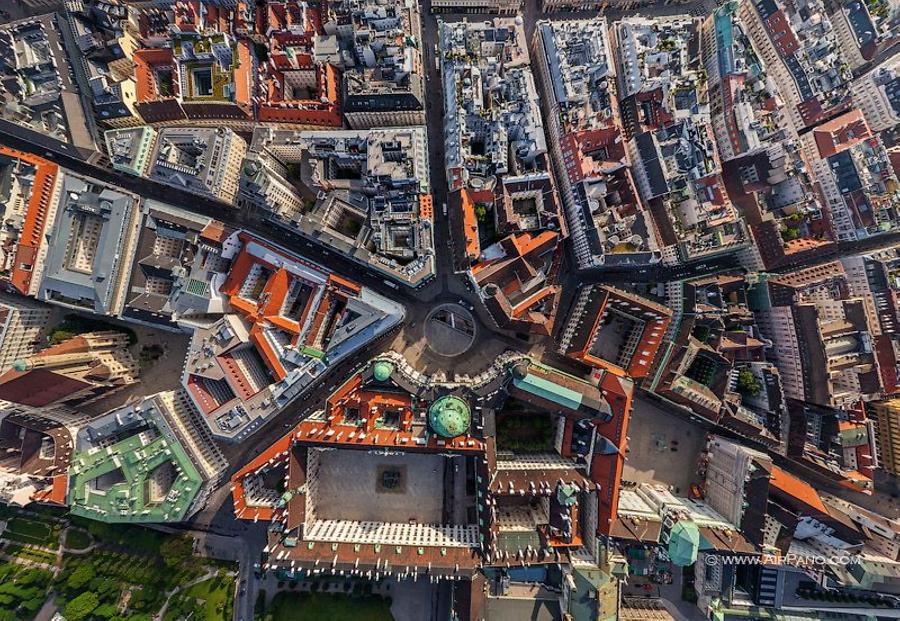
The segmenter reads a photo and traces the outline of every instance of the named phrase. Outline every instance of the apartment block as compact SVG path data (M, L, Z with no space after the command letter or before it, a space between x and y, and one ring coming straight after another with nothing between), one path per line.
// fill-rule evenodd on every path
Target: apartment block
M872 403L868 406L872 413L872 417L875 422L875 442L878 453L878 463L880 468L893 475L900 476L900 400L896 399Z
M780 372L786 397L838 409L851 409L859 400L868 401L879 398L882 392L881 376L878 371L874 342L865 306L860 298L851 297L844 269L838 261L773 277L761 278L751 297L751 305L763 334L774 343L774 358Z
M805 0L799 3L783 3L778 0L745 0L739 4L738 13L755 50L763 62L769 78L773 80L795 131L799 131L844 109L849 105L851 73L840 46L836 32L821 0Z
M605 17L590 20L539 22L535 31L534 52L536 73L543 94L542 101L555 175L563 202L569 231L580 267L643 265L660 260L652 220L643 209L635 188L624 143L618 104L615 61L611 51L609 30Z
M427 142L424 127L341 130L300 132L261 128L255 133L250 153L242 169L240 203L254 205L270 213L274 222L335 249L353 260L406 286L417 287L429 281L434 275L432 200L428 168Z
M52 307L38 303L26 298L3 293L0 297L0 372L8 369L14 362L28 358L38 350L42 344L44 334L49 326Z
M425 125L425 82L422 54L421 26L418 5L414 3L405 4L397 1L344 0L327 4L327 11L321 16L324 35L319 35L315 42L317 58L328 61L341 69L341 106L346 120L351 128L358 129L381 127Z
M47 234L53 225L59 203L63 177L56 164L39 157L5 147L0 147L0 176L3 180L0 196L4 211L3 216L5 225L0 232L0 257L6 275L3 279L22 295L36 295L49 248Z
M331 366L391 330L401 321L405 312L402 306L305 260L243 232L231 232L218 248L206 245L195 266L174 284L171 303L175 320L193 331L182 379L183 387L214 436L229 443L243 440L307 390Z
M195 128L182 127L159 129L153 151L149 158L147 177L173 187L181 187L189 191L219 199L229 204L233 203L237 194L242 163L248 147L246 141L228 128Z
M88 178L68 173L62 175L60 195L55 222L48 231L48 247L45 259L42 263L43 272L37 292L38 299L79 310L85 310L99 314L118 315L124 306L125 285L135 249L140 221L140 197Z

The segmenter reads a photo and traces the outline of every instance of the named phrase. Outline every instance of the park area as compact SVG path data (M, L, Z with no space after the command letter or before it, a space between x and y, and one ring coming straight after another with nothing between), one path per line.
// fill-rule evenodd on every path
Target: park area
M233 607L234 581L231 577L219 574L214 577L193 584L173 597L170 601L164 617L164 621L179 621L183 619L190 619L200 621L216 621L230 618Z
M63 513L43 510L37 512L0 507L0 519L7 525L0 536L0 621L31 621L43 606L55 607L68 621L152 621L158 618L168 621L188 619L203 621L224 621L232 617L235 582L232 564L194 556L192 539L183 535L167 534L136 526L104 523L67 516Z

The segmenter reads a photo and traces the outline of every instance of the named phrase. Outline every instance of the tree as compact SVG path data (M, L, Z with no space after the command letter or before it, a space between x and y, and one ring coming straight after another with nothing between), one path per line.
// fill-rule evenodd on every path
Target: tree
M179 568L187 563L192 558L193 552L193 539L188 536L170 537L161 547L160 551L164 564L171 569Z
M45 598L42 596L27 600L22 603L22 607L29 613L33 615L42 607Z
M36 583L43 584L49 581L51 577L51 573L43 569L31 568L22 573L16 577L16 582L23 586L28 586Z
M782 230L781 235L784 241L792 241L798 239L800 236L800 229L795 227L789 227Z
M110 619L117 615L118 610L116 604L107 603L99 606L92 612L93 616L102 618L106 619Z
M96 593L88 591L81 594L72 600L65 606L63 614L68 621L80 621L88 617L99 605L99 599Z
M761 391L762 387L759 381L750 369L746 368L743 368L739 371L737 383L737 389L741 394L749 396L756 396Z
M74 591L78 591L82 590L84 586L91 582L95 576L95 571L92 565L86 563L78 566L69 577L66 583L67 587Z

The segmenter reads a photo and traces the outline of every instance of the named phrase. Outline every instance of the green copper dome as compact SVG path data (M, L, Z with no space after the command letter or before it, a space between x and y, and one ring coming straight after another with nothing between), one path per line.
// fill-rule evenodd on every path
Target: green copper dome
M700 534L698 528L694 522L686 521L679 521L671 529L668 547L668 554L673 564L683 567L691 565L696 561L700 542Z
M459 397L448 395L437 399L429 409L429 423L432 430L437 434L446 438L454 438L466 432L471 422L471 415L468 405Z
M390 378L394 370L394 366L392 363L385 361L379 361L375 363L373 370L374 378L378 381L384 382Z

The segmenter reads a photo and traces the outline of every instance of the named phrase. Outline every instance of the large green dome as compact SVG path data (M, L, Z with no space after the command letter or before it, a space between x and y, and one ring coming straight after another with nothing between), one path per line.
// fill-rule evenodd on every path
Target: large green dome
M700 535L698 527L694 522L688 521L679 521L671 529L668 547L668 554L672 563L678 566L683 567L691 565L696 561L700 542Z
M394 366L392 363L385 361L379 361L374 364L373 373L374 377L377 381L384 382L390 378L394 370Z
M463 434L468 430L471 422L471 415L468 404L457 396L447 395L436 400L429 409L429 424L433 432L445 438L453 438Z

